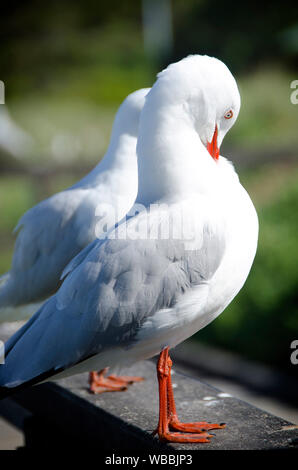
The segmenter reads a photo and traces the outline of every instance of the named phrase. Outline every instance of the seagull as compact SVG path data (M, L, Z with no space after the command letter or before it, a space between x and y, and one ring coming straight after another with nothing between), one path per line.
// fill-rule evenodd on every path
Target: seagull
M14 231L18 234L15 245L11 270L0 278L0 322L28 319L41 306L44 301L58 289L61 282L60 278L64 269L74 256L96 239L106 224L106 229L112 226L125 215L134 203L137 193L137 169L136 146L140 112L149 89L141 89L129 95L119 108L114 123L109 147L101 162L88 174L71 187L44 200L26 212L19 221Z
M137 168L136 145L140 112L149 88L136 91L127 97L118 110L113 127L110 144L106 154L98 165L80 181L64 191L60 192L41 202L25 213L19 221L15 229L18 234L15 246L11 270L0 278L0 321L14 321L28 319L43 304L44 300L54 293L59 287L63 270L71 260L75 256L85 247L89 250L89 244L94 241L104 228L108 229L124 216L133 204L137 193ZM90 391L96 394L111 391L124 391L132 383L142 381L144 378L111 375L106 377L107 368L99 372L91 371L89 377Z
M251 268L256 251L258 235L258 218L250 197L241 184L232 164L218 153L224 137L236 120L240 107L240 97L235 79L225 64L219 60L208 56L192 55L170 65L161 72L147 96L141 115L137 147L139 185L135 208L100 240L94 244L83 260L79 254L66 269L66 277L61 287L5 345L6 356L4 365L0 366L0 390L3 396L27 386L47 380L105 367L122 367L158 355L157 374L159 389L159 419L156 431L162 442L210 442L210 429L220 429L226 425L202 421L186 423L179 421L172 387L170 350L211 322L222 312L243 286Z

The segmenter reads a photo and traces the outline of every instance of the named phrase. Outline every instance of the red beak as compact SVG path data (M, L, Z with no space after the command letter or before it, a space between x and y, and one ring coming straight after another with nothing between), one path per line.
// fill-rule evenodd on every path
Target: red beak
M217 144L218 130L218 129L216 125L212 140L209 144L209 142L207 142L207 149L208 151L215 161L217 161L219 157L219 149Z

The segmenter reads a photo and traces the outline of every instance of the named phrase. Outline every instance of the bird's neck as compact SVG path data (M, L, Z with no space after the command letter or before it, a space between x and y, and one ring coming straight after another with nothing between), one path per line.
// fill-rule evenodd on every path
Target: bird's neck
M106 153L104 157L101 162L101 167L104 169L111 170L132 169L137 171L136 146L137 142L137 138L127 133L120 133L117 135L112 137L110 144Z
M137 138L128 134L120 133L117 135L112 135L110 144L106 153L102 159L91 172L78 183L79 186L95 187L104 183L108 178L108 181L118 180L120 178L114 178L116 173L124 181L125 179L130 180L133 176L137 174L137 169L136 146Z
M190 193L196 193L206 190L210 190L210 181L216 171L216 164L202 143L187 111L182 105L178 106L167 103L161 104L157 94L151 94L144 107L141 118L137 148L139 188L137 202L147 205L155 201L165 198L175 200L189 197Z

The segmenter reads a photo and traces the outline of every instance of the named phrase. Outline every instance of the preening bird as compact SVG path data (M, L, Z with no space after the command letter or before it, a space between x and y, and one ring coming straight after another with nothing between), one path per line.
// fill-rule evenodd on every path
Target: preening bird
M11 269L0 278L0 322L22 320L29 318L45 300L59 288L61 275L64 269L73 258L100 235L100 229L111 227L126 214L133 204L137 193L137 170L136 147L140 112L143 106L148 89L141 89L129 95L119 108L114 123L109 147L101 162L87 175L71 187L48 198L27 211L20 219L15 229L17 234Z
M0 367L0 383L3 394L40 381L104 367L122 367L159 354L157 369L160 405L157 432L161 441L182 442L209 442L208 429L221 428L222 424L201 422L181 423L177 416L171 381L171 362L169 350L211 322L225 309L242 287L249 273L257 249L258 226L257 214L231 163L219 154L219 148L225 135L235 122L240 108L240 98L236 82L229 70L221 61L207 56L193 55L171 65L159 74L157 80L147 96L141 115L137 147L139 188L136 201L138 213L125 218L102 240L95 242L84 256L78 255L65 271L67 275L61 287L7 343L5 364Z
M33 207L22 216L14 230L18 233L13 257L11 270L0 278L0 322L22 320L27 319L38 310L45 300L59 288L63 271L72 258L85 248L90 249L90 243L100 236L103 230L107 230L125 215L134 203L137 192L137 167L136 146L140 113L149 89L141 89L129 95L119 108L114 123L109 147L101 162L88 174L78 182L69 188L52 196ZM106 368L98 373L92 371L89 378L90 390L95 393L126 390L128 385L144 379L137 377L118 377L114 375L106 377Z

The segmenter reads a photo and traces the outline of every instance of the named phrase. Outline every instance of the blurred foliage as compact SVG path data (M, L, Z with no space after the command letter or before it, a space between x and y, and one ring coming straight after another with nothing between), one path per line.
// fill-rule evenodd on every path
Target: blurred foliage
M40 2L34 1L23 3L13 2L3 6L0 22L0 35L1 79L7 84L6 93L8 99L26 93L47 93L49 98L54 94L61 99L78 95L83 99L87 97L97 104L118 103L132 90L146 85L152 66L145 56L143 50L140 8L135 7L141 2L130 2L112 1L108 3L100 3L90 0L82 2L59 1L55 0L40 7Z
M186 2L182 0L173 0L174 10L174 28L176 32L174 58L179 58L190 53L204 53L220 58L236 73L243 72L265 63L272 61L298 69L298 45L294 42L297 38L298 24L298 10L290 0L279 1L279 0L266 1L251 0L247 2L238 2L210 0L190 0Z
M298 143L297 120L298 116L297 111L297 106L293 105L290 100L290 84L293 79L293 74L279 67L270 65L266 65L255 69L248 74L241 74L237 80L241 97L241 108L239 117L231 132L228 133L225 139L225 145L240 147L259 152L265 149L271 149L280 150L281 156L287 150L294 154Z
M298 143L296 108L290 102L290 83L296 77L298 49L295 53L295 40L298 29L298 11L286 0L280 9L280 2L249 2L245 7L241 4L200 0L172 0L174 39L172 55L158 60L145 55L143 43L141 0L126 2L113 0L109 2L57 0L42 6L35 0L21 2L13 1L3 5L0 20L0 77L6 84L6 101L15 120L35 138L36 146L26 161L46 165L70 162L95 162L103 155L107 146L115 111L125 96L136 89L153 85L157 71L170 62L191 53L205 53L222 58L236 75L242 97L241 117L224 143L224 148L241 147L259 151L273 146L292 150Z
M7 97L43 90L50 94L62 85L63 93L73 97L77 93L84 97L87 84L87 97L101 103L108 102L117 103L134 88L148 86L154 72L171 62L191 53L205 53L223 59L234 73L246 72L266 63L273 63L298 69L298 11L289 0L281 2L276 0L261 2L254 0L246 3L220 2L213 0L172 0L174 35L173 50L170 57L163 57L161 62L152 64L152 58L144 56L142 26L142 0L98 2L94 0L72 2L68 0L55 0L41 5L37 0L22 2L12 0L1 5L0 30L0 45L1 79L7 83ZM93 89L91 94L88 84Z
M34 138L36 145L34 149L23 162L31 165L33 161L40 165L56 165L74 162L81 164L95 163L102 157L108 145L112 124L117 107L113 104L100 105L100 97L97 102L92 98L93 88L86 85L84 100L77 92L71 97L66 85L65 94L60 83L60 90L51 94L51 98L46 94L26 95L10 101L10 111L16 122ZM290 103L290 91L289 84L291 80L290 74L275 67L268 67L251 72L248 76L240 76L238 82L242 99L242 107L239 118L232 131L225 137L222 153L232 148L247 149L252 152L274 149L293 154L298 144L297 121L297 108ZM86 83L91 79L86 77ZM75 87L75 83L69 86Z
M2 176L0 179L0 241L0 275L9 269L12 253L14 241L14 237L12 235L12 231L21 215L35 203L32 183L26 177L20 176Z

